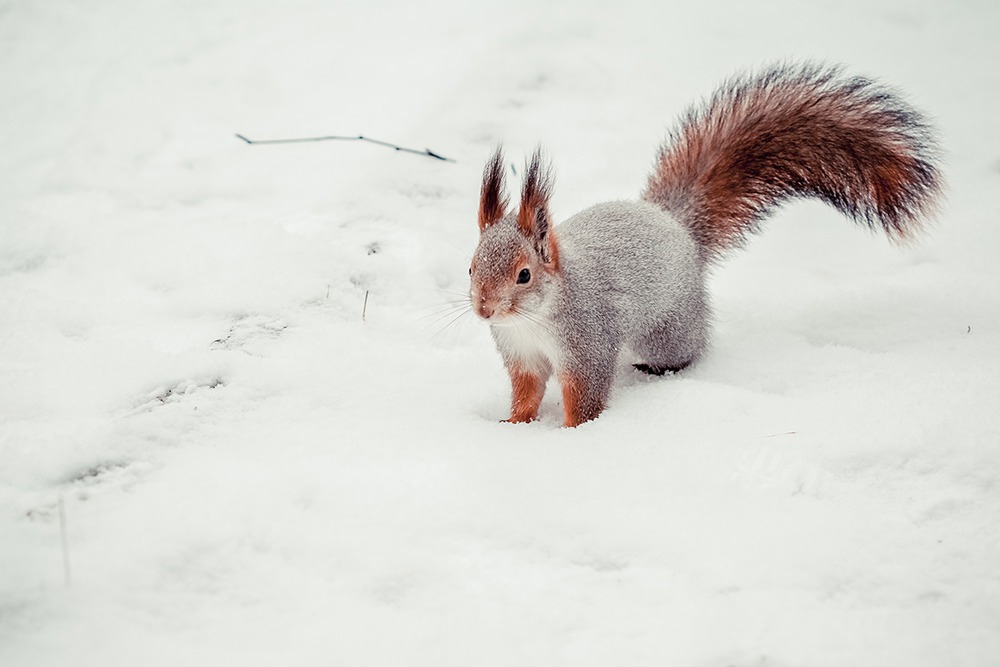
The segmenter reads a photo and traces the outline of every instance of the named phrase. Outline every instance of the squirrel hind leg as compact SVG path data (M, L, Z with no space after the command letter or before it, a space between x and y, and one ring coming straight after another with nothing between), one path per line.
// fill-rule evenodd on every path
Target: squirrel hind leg
M668 372L675 373L686 368L695 362L702 355L707 343L707 325L705 316L684 322L680 321L676 318L670 317L634 342L632 348L639 361L631 365L638 371L660 377Z

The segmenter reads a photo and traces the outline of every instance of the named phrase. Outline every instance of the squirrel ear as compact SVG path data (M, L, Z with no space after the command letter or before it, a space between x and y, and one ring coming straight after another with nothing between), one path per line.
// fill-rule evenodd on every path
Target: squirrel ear
M481 232L501 219L505 214L508 201L504 189L504 161L502 147L498 146L494 154L487 163L484 169L478 218L479 228Z
M552 180L551 169L544 161L540 146L535 151L527 165L522 190L520 206L517 219L519 227L524 234L533 241L536 249L546 263L552 262L554 254L553 250L554 240L551 234L548 204L552 188Z

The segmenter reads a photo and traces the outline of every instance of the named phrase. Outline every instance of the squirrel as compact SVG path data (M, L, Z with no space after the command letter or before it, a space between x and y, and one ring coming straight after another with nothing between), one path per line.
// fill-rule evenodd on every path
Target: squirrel
M637 370L654 375L680 371L695 362L707 349L710 314L705 284L706 270L732 249L739 247L781 203L794 198L818 198L848 217L899 242L911 239L935 207L943 188L935 132L921 114L873 79L844 75L840 67L806 63L777 65L729 79L707 100L688 109L661 147L640 200L597 203L554 227L548 205L552 189L552 171L537 148L526 166L518 211L508 211L503 150L498 146L484 168L478 214L479 241L470 265L470 306L488 324L513 386L509 423L536 420L548 378L554 373L561 384L565 426L574 427L598 417L605 408L619 359L629 359Z

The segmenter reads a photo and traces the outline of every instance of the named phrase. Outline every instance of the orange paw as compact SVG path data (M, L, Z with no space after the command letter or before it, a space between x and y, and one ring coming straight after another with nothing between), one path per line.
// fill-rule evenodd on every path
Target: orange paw
M511 365L508 369L512 386L511 416L506 422L515 423L524 423L534 421L537 417L540 404L542 400L545 388L545 379L536 372L519 365Z

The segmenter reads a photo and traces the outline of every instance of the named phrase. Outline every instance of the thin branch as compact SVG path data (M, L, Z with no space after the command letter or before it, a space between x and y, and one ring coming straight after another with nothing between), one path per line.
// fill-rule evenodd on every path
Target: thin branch
M396 151L422 155L443 161L455 162L455 160L443 156L429 149L421 150L403 147L387 142L360 135L356 136L327 136L299 138L260 140L252 140L241 134L237 133L235 136L250 145L259 144L282 144L327 141L364 141L394 149Z

